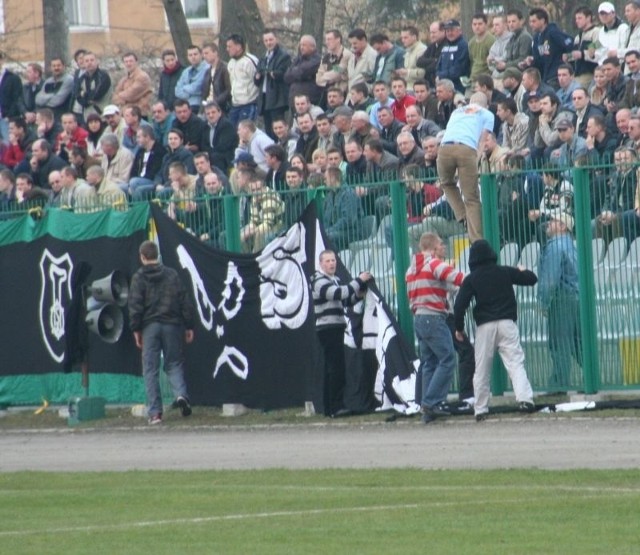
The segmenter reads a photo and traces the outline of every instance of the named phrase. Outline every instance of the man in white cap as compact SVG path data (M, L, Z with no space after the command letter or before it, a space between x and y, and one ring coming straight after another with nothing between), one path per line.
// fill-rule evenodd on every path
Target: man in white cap
M546 228L547 242L540 256L538 267L538 300L548 319L548 334L549 346L553 367L548 386L550 392L559 393L566 392L568 388L573 357L580 366L582 362L582 351L579 312L577 253L573 240L572 233L574 225L573 217L565 211L557 210L551 214Z
M598 8L598 16L602 26L599 31L598 40L599 46L596 51L595 56L600 65L606 57L618 56L618 49L621 43L622 37L627 36L629 26L617 16L614 4L610 2L602 2Z
M107 128L105 129L105 133L111 133L116 135L121 144L126 127L126 124L121 115L119 107L114 104L110 104L103 109L102 116L107 124Z

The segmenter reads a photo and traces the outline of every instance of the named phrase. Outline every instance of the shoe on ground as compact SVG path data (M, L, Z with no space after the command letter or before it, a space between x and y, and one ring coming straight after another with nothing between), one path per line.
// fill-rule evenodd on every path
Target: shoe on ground
M162 415L160 414L155 414L157 415L150 416L148 422L149 425L158 425L162 424Z
M432 414L436 416L450 416L451 414L450 407L443 401L427 409Z
M344 417L353 416L355 413L351 410L346 408L342 408L331 414L331 418L340 418Z
M176 400L176 405L181 411L182 416L185 417L189 416L193 413L189 402L187 398L183 396L179 396Z
M421 419L424 424L428 424L435 421L437 418L437 416L429 412L426 412L422 415Z
M518 408L519 412L530 413L535 412L536 409L534 404L531 402L523 401L519 403Z
M471 397L463 399L462 398L462 403L466 403L468 405L472 407L475 405L475 397Z
M488 413L479 413L481 414L476 414L475 417L476 422L480 422L484 421L488 419Z

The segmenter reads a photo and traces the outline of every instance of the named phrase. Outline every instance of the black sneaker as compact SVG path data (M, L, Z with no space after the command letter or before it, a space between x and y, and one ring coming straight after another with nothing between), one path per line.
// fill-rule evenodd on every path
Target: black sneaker
M436 416L451 416L450 408L444 401L439 403L428 409L430 413Z
M428 424L436 420L437 416L429 412L425 412L422 416L422 421L424 424Z
M192 410L189 402L187 398L183 396L179 396L176 400L176 404L178 408L180 408L182 416L187 417L192 414Z
M475 418L476 422L480 422L484 421L488 419L488 413L482 413L475 415Z
M535 412L536 409L534 404L530 402L523 401L519 403L518 408L519 412L530 413Z

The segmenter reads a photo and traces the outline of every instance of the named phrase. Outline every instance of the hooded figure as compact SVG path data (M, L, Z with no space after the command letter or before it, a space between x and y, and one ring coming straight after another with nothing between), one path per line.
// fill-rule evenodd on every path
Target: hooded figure
M533 272L522 267L515 268L497 265L498 256L489 243L485 240L478 240L470 247L469 262L470 273L465 277L456 299L454 310L456 337L460 340L464 327L464 317L471 300L475 298L475 305L473 315L477 327L475 344L476 356L476 368L474 378L475 409L476 421L484 420L487 414L490 396L490 378L495 350L499 350L502 360L512 382L513 388L521 411L530 412L535 409L532 401L533 393L524 368L524 353L520 344L519 333L517 325L517 306L513 285L532 286L537 282L537 277Z

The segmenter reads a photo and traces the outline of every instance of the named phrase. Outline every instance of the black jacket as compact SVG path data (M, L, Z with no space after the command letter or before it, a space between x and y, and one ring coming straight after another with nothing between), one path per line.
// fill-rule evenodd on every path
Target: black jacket
M162 160L161 168L154 180L156 184L169 184L169 166L174 162L179 162L183 164L190 175L195 175L196 173L193 158L193 153L183 146L181 146L174 151L172 151L166 147L164 156Z
M162 166L162 162L167 150L160 141L155 141L149 156L146 167L145 178L154 181L157 175L160 174ZM130 178L141 177L141 173L143 168L145 151L143 148L139 148L135 155L130 174Z
M130 328L133 332L140 331L147 325L154 322L168 324L184 325L185 329L194 329L194 307L178 274L174 269L166 267L161 264L150 264L139 268L132 278L128 300Z
M405 126L398 120L394 120L389 128L382 127L379 132L381 141L385 150L395 155L397 154L397 146L396 139Z
M24 84L22 88L23 92L21 104L21 112L35 112L37 108L35 99L37 94L42 88L44 84L44 80L42 80L33 87L30 83Z
M289 88L285 80L285 75L291 64L291 57L289 53L278 44L269 60L266 55L260 59L256 70L256 74L259 78L254 77L254 81L262 94L263 84L266 78L267 85L265 93L258 96L260 114L269 111L279 109L286 109L288 106L288 100Z
M313 153L317 148L319 137L316 127L314 127L310 133L308 133L306 137L302 134L300 135L296 144L296 154L302 155L307 163L311 163Z
M31 170L31 175L34 182L34 186L47 190L51 189L48 179L51 172L55 170L60 170L68 164L58 156L52 153L47 159L38 164L38 167L35 171Z
M211 66L206 70L202 85L202 96L203 102L207 101L211 92L211 86L213 86L213 97L215 101L220 107L223 112L227 113L230 107L231 97L231 87L230 76L225 62L220 61L214 72L213 84L211 81Z
M290 168L289 164L285 159L281 164L277 170L275 170L270 168L266 176L265 180L265 184L270 188L274 190L279 192L288 190L286 182L286 171Z
M21 113L20 109L23 92L21 78L7 69L0 83L0 110L3 118L18 117Z
M184 140L183 144L187 147L191 145L200 145L201 137L203 129L207 127L205 122L192 113L188 120L184 123L182 123L176 118L173 124L173 127L181 131L184 136Z
M217 122L212 145L210 141L210 126L205 123L202 129L199 143L201 151L208 152L211 164L219 168L225 173L233 164L234 154L239 141L235 126L224 116Z
M178 66L173 71L169 72L163 70L160 76L158 94L158 100L164 101L172 112L174 108L173 104L176 98L175 95L175 87L184 69L178 62Z
M93 106L101 113L101 111L97 105L107 95L111 89L111 79L108 73L104 70L99 68L91 75L85 72L80 79L79 88L77 92L76 101L85 108Z
M457 296L454 307L455 327L457 331L464 331L464 316L471 301L474 297L476 304L473 310L474 320L478 326L488 322L509 319L517 322L517 305L513 285L533 286L537 281L537 276L530 270L522 270L512 267L497 265L497 254L486 240L477 240L471 247L469 254L469 267L471 271L465 278Z
M442 49L446 43L446 39L444 39L439 43L430 43L425 51L416 61L416 66L424 70L425 72L425 79L431 88L435 88L436 82L436 72L438 61L440 57Z
M298 56L293 60L292 64L286 72L284 78L285 83L289 86L289 105L293 113L294 110L294 97L297 95L306 94L310 100L311 104L318 105L320 102L322 90L316 83L316 76L321 60L320 55L316 52L307 56Z

